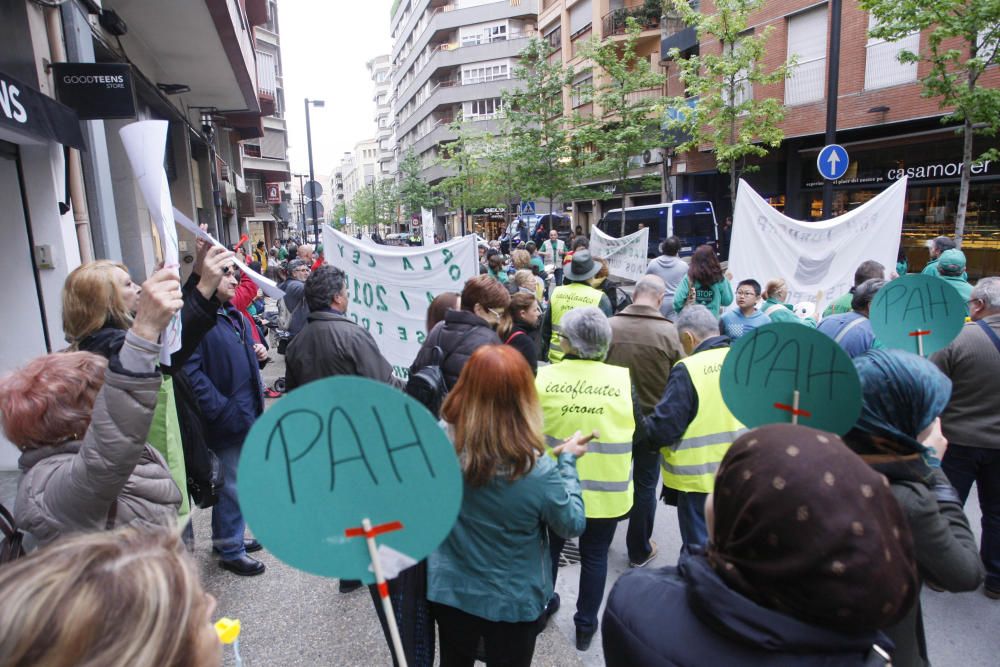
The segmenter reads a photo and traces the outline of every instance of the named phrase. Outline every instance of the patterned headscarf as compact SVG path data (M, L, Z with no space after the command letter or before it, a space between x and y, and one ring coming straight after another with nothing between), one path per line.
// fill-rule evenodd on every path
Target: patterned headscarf
M862 413L847 440L849 445L871 464L894 479L900 477L927 479L931 473L928 467L938 467L940 463L933 449L922 444L915 438L943 412L951 396L952 382L933 363L917 355L899 350L878 349L857 357L853 361L861 382L863 401ZM897 462L886 460L885 453L898 458ZM858 431L870 437L859 437Z
M708 560L728 585L756 602L814 625L850 632L863 632L887 627L900 619L913 604L918 586L911 534L906 520L890 490L888 481L851 452L836 435L789 424L774 424L748 432L735 441L723 459L715 481L713 534L708 547Z

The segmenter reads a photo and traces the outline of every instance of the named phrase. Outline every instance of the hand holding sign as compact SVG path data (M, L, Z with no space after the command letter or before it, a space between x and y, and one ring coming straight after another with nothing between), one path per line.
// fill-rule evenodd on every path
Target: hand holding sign
M954 287L938 277L919 274L912 274L900 277L886 284L876 295L871 304L869 317L874 333L885 346L926 356L947 346L958 334L963 327L966 314L966 305L963 298Z
M723 397L732 414L750 428L776 422L797 423L843 435L853 427L861 411L861 388L857 373L848 355L828 337L814 329L794 323L772 323L759 328L734 343L723 364L720 380Z
M384 606L388 606L388 593L375 540L415 561L425 558L447 537L457 517L462 497L462 478L453 446L429 412L407 395L383 384L359 377L336 377L317 381L288 394L256 421L245 442L239 465L238 483L241 508L256 537L278 558L295 567L318 575L378 583ZM386 614L392 632L396 620L389 607Z

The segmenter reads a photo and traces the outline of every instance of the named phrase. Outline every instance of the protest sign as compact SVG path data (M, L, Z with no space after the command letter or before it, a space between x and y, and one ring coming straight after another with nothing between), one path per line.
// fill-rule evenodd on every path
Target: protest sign
M245 263L234 257L233 262L261 288L266 295L279 300L285 296L285 292L279 288L274 281L249 268ZM225 247L225 246L174 207L173 212L176 223L196 236L201 238L216 246ZM246 241L246 236L240 238L239 246Z
M967 311L966 303L960 293L950 284L938 277L918 274L913 274L900 277L886 284L875 296L871 304L869 318L876 337L885 346L926 356L947 346L958 334L963 327Z
M385 580L397 571L428 556L449 534L461 507L463 482L454 448L434 417L419 402L385 384L359 377L341 376L316 381L291 392L257 419L244 442L238 469L238 489L242 511L255 537L278 558L296 568L319 575L377 584L398 659L405 663Z
M590 249L592 256L603 258L608 261L610 275L635 282L639 280L645 273L648 263L648 246L649 228L644 228L627 236L619 238L614 238L601 231L597 226L591 228Z
M856 371L847 353L830 338L814 329L793 322L767 324L736 340L722 365L720 381L723 398L734 416L750 428L770 423L795 423L843 435L854 426L861 411L861 385Z
M119 133L134 175L150 216L155 225L162 247L162 259L165 267L175 267L179 270L179 248L176 229L172 222L172 203L164 161L168 128L168 121L151 120L132 123L121 128ZM169 366L172 353L181 348L181 318L178 312L171 319L161 337L161 363Z
M325 576L374 582L365 542L345 535L368 518L375 527L399 521L401 529L384 532L379 542L417 561L427 556L448 535L461 504L462 480L453 446L433 416L414 399L385 384L359 377L341 376L319 380L289 393L257 419L245 441L239 463L238 484L241 508L256 537L280 559L302 570Z
M856 268L865 260L876 260L889 269L895 266L899 246L906 191L906 178L902 178L880 194L854 210L828 220L801 222L788 217L774 209L741 179L735 208L728 270L733 276L733 285L744 279L756 279L762 284L774 278L784 278L789 290L787 301L791 303L815 302L819 311L828 303L851 289Z
M467 279L478 275L478 262L474 236L468 236L430 247L367 245L324 224L323 235L326 262L344 271L348 278L349 303L347 316L370 332L397 376L403 379L408 378L408 369L426 337L426 310L435 296L448 291L461 292Z

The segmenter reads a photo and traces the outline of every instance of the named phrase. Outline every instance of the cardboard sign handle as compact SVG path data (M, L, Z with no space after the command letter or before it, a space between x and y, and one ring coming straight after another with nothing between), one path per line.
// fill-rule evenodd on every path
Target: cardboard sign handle
M368 517L362 519L362 526L376 578L377 586L386 618L398 664L402 667L407 667L407 662L403 649L400 636L389 593L388 585L384 577L381 565L379 560L374 536L375 532Z

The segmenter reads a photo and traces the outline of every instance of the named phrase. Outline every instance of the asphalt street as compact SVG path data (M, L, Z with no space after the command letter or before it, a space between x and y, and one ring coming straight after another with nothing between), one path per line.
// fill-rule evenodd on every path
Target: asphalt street
M195 554L204 575L206 586L219 600L218 614L240 619L243 626L240 649L245 666L308 667L323 665L386 665L392 663L367 589L345 595L338 593L336 581L305 574L284 565L266 552L260 556L269 569L260 577L242 578L221 570L210 552L209 511L195 511L197 542ZM925 588L922 595L925 626L933 664L940 667L992 667L1000 663L1000 601L990 601L980 591L963 594L937 593ZM534 664L542 666L603 665L603 651L598 637L587 653L575 650L573 620L579 572L579 565L561 567L556 587L562 598L562 608L538 639ZM660 554L650 567L674 565L681 543L674 509L659 505L654 532ZM625 545L625 525L618 529L609 557L608 589L628 567ZM966 509L978 537L981 514L974 493ZM282 372L283 362L279 357L264 370L269 383ZM232 650L226 650L226 665L234 665Z

